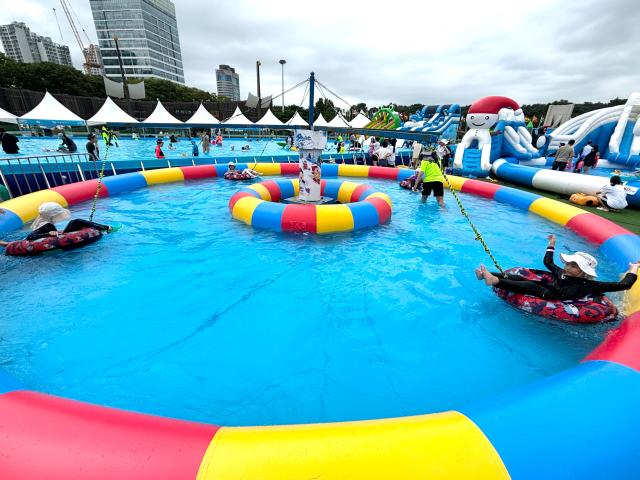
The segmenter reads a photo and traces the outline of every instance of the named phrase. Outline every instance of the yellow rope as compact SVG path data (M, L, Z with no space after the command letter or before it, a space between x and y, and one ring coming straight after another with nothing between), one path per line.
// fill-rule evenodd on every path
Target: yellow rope
M446 183L456 202L462 214L466 219L471 227L476 236L475 240L479 241L487 254L493 262L498 271L502 274L504 274L504 271L499 264L491 252L488 246L484 240L481 234L471 220L462 203L457 194L453 188L446 174L443 169L442 173ZM442 166L440 160L438 160L441 169L442 171Z
M104 176L104 172L108 156L109 149L111 145L111 140L114 135L112 131L108 131L108 141L106 147L105 154L103 158L101 169L98 176L98 181L96 191L92 203L91 212L89 217L89 221L93 221L93 219L97 206L97 202L102 185L102 180Z

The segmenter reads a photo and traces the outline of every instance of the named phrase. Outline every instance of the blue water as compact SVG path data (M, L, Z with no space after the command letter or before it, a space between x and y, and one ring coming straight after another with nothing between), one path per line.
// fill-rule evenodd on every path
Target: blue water
M245 159L249 157L266 157L289 156L293 159L298 157L298 153L283 148L278 142L283 143L285 139L234 138L230 139L224 138L222 146L211 146L209 153L204 154L201 143L197 142L201 159L234 158ZM108 159L112 161L133 160L147 160L155 158L156 138L144 138L136 141L129 138L124 138L119 141L120 146L109 148ZM19 147L20 151L19 155L8 155L0 151L0 157L13 158L24 156L42 155L55 153L61 142L56 137L20 137ZM168 137L164 137L163 152L168 160L192 157L192 146L187 138L180 138L178 142L174 144L176 150L170 150ZM85 153L86 135L76 135L72 137L78 146L78 153ZM326 153L337 153L334 141L329 141L325 150ZM99 144L101 160L105 153L106 148L102 140ZM409 149L398 149L398 153L402 152L407 153ZM249 145L250 149L243 151L242 146Z
M391 195L395 212L389 225L355 233L320 236L259 231L231 219L226 204L239 184L214 180L160 186L100 200L96 221L124 223L122 230L80 250L31 259L0 257L0 283L6 287L0 301L0 366L30 388L91 402L167 416L230 425L339 421L424 413L460 407L571 367L598 344L608 326L569 325L537 318L509 307L473 276L473 267L488 260L448 194L448 210L440 210L432 200L421 206L416 195L401 189L393 182L371 180L366 182ZM584 250L598 256L601 278L616 278L615 267L574 234L534 215L476 197L461 195L467 209L503 266L524 265L540 267L548 232L556 232L560 249ZM88 204L73 209L76 216L87 216Z

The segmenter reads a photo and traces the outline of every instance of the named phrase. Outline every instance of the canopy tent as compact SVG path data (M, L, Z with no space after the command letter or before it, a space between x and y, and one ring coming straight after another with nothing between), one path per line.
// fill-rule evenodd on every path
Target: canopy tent
M143 126L152 127L181 126L185 127L184 123L180 121L171 115L162 104L159 99L155 108L151 115L146 119L139 123Z
M48 92L46 92L42 100L34 109L19 117L19 123L29 125L36 125L52 127L58 125L74 126L85 125L85 121L63 105Z
M221 122L214 116L200 103L199 107L196 111L185 123L186 125L193 126L208 127L214 125L219 125Z
M277 118L274 114L270 108L265 114L259 121L254 124L260 126L271 126L269 127L278 126L284 126L285 124Z
M103 105L94 116L87 120L87 125L91 126L94 125L125 125L138 124L139 122L134 118L124 111L109 97L107 97Z
M286 123L287 126L298 127L308 127L308 123L300 116L299 112L296 111L295 115L288 121Z
M9 123L18 123L18 117L5 110L1 108L0 109L0 122Z
M360 113L353 119L349 122L352 128L363 128L368 124L370 123L370 119L368 119L362 112L358 112Z
M232 116L225 120L223 123L231 127L253 127L256 125L248 119L244 115L241 111L237 105L236 108Z
M350 128L350 126L339 113L328 123L327 127L339 128Z
M317 127L327 127L328 125L328 123L324 118L322 114L321 112L314 122L314 126Z

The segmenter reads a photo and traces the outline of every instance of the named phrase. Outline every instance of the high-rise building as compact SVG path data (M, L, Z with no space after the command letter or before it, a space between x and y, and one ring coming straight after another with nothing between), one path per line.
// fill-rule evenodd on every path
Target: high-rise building
M224 96L233 101L240 101L239 75L235 71L235 69L227 65L219 65L219 67L216 71L217 91L218 96Z
M72 66L70 51L68 46L56 44L48 37L40 36L34 33L22 22L14 22L10 24L0 26L0 36L6 55L13 60L24 63L29 63L50 62L58 64Z
M100 52L99 47L93 44L88 45L90 46L84 48L83 53L84 57L88 64L85 73L92 75L104 75L104 68L102 65L102 58Z
M127 77L149 78L154 77L184 84L184 76L180 45L174 4L169 0L89 0L91 7L106 77L121 78L114 37L118 39L124 70Z

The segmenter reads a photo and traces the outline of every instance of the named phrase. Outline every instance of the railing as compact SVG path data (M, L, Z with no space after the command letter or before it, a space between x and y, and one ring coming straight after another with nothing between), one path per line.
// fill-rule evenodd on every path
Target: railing
M0 180L6 187L11 198L44 189L96 178L98 177L101 161L90 161L87 153L41 155L7 158L0 158ZM177 157L165 159L138 160L107 162L104 175L114 175L143 170L206 164L223 165L231 161L238 163L276 163L281 162L298 163L298 156L225 157L215 158L203 157ZM363 151L340 154L332 153L322 160L327 163L341 163L367 165L367 158ZM411 159L411 155L396 153L396 165L409 166Z

